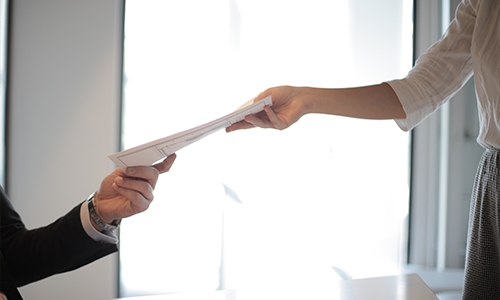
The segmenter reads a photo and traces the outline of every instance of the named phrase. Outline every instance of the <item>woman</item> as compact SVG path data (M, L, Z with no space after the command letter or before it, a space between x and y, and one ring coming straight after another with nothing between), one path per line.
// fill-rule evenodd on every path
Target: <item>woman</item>
M285 129L297 121L304 115L310 113L320 113L368 119L395 119L398 125L405 131L411 130L456 94L474 74L475 79L480 125L480 132L477 139L478 143L485 148L476 177L471 204L463 299L500 299L500 221L500 149L500 0L463 0L458 7L455 18L451 23L443 37L418 58L415 66L404 79L391 81L377 85L346 89L323 89L303 87L279 87L268 89L257 97L255 102L271 94L273 101L273 108L266 107L264 112L248 117L243 121L227 128L227 132L254 127Z

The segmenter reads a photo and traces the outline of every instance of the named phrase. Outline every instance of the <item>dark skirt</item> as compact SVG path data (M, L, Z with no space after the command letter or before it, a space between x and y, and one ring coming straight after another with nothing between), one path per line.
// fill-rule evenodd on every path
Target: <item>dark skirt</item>
M467 250L465 269L464 289L462 299L466 300L477 299L485 300L490 299L500 299L500 217L499 203L500 191L500 150L494 149L487 149L482 156L477 172L472 195L469 222Z

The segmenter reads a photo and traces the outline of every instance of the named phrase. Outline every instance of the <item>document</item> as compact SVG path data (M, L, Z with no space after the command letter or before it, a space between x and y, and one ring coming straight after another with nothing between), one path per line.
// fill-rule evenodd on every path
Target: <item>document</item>
M193 143L221 129L228 127L233 124L243 120L245 116L255 114L263 110L264 106L272 106L272 101L271 96L269 96L253 104L253 99L249 101L232 113L208 123L156 140L108 156L113 162L125 172L127 167L138 166L149 166L160 160Z

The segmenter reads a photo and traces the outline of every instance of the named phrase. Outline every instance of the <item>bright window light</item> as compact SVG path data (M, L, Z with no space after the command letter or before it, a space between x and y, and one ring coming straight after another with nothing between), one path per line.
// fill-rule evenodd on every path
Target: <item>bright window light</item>
M155 199L148 211L122 222L120 252L121 297L128 296L222 289L235 289L240 299L275 299L274 292L284 297L283 291L310 297L315 293L326 298L343 272L354 278L393 274L406 259L408 200L408 134L401 131L393 120L373 121L321 115L307 115L286 131L256 129L227 133L220 131L178 152L177 160L170 172L161 176L155 194ZM404 77L411 67L412 1L311 0L307 1L261 0L195 0L191 1L127 0L125 17L124 108L123 138L125 149L200 125L229 113L268 87L286 85L341 88L372 84Z

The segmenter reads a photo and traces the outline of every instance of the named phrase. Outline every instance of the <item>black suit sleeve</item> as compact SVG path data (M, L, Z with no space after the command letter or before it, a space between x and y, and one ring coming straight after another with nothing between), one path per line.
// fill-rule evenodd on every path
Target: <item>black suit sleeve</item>
M74 208L67 214L48 226L32 230L27 230L19 215L14 209L3 189L0 188L1 208L0 206L1 236L0 245L1 253L5 259L9 271L16 285L21 286L47 277L55 274L73 270L118 250L116 245L97 242L88 236L84 230L80 218L80 204Z

